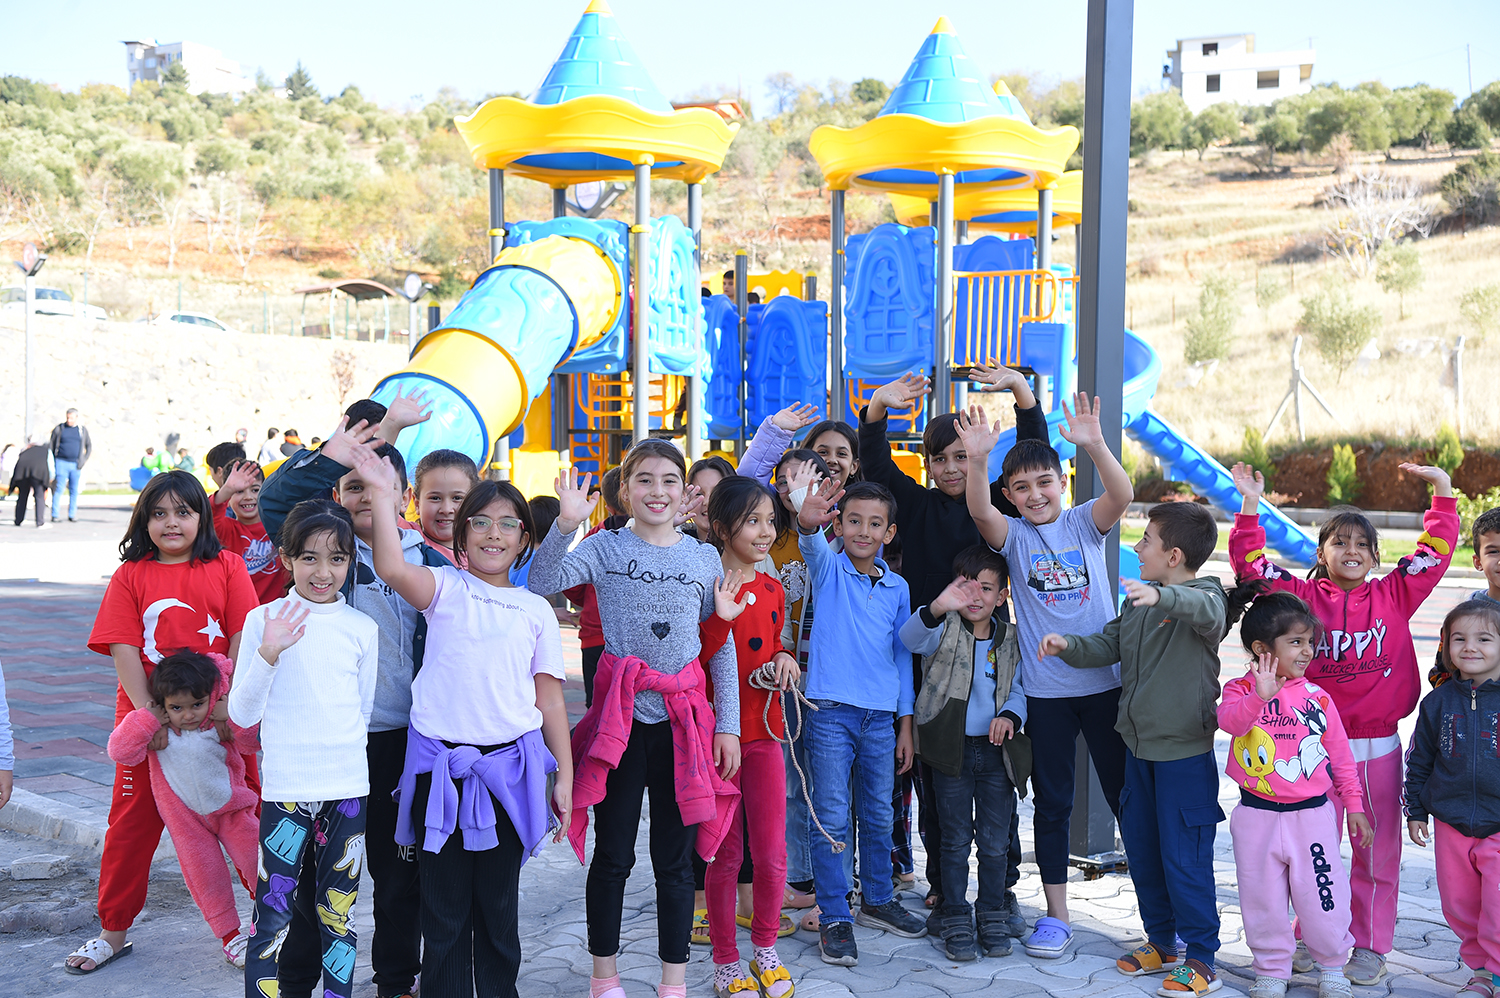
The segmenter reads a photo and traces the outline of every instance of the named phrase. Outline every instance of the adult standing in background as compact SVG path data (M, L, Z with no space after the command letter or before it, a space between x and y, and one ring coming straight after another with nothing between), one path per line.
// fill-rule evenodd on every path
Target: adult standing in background
M273 462L281 460L282 456L276 438L280 431L273 426L267 430L267 437L260 450L257 461L262 467Z
M52 430L50 441L50 450L55 468L56 477L53 483L51 510L51 520L58 521L61 496L64 486L68 489L68 521L76 522L78 498L81 487L81 473L91 454L92 449L91 440L87 429L78 422L78 409L70 407L65 414L65 421Z

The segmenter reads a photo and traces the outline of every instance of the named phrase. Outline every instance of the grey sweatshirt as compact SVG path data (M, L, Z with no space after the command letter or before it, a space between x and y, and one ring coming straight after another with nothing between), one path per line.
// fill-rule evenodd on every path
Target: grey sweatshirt
M350 605L375 621L379 628L379 666L373 708L368 729L374 732L400 729L408 726L412 702L413 661L411 654L413 636L420 613L375 575L371 547L356 537L357 559L352 569L355 577L349 600ZM409 564L422 564L421 535L418 530L401 530L402 554Z
M629 529L600 532L583 539L571 553L566 549L572 535L562 535L555 524L534 554L527 586L530 590L545 597L587 582L595 587L606 652L619 657L636 656L661 673L676 674L697 658L701 650L698 625L714 612L714 583L722 574L721 558L713 547L683 536L674 546L660 547L646 542ZM733 640L727 642L704 666L714 683L716 732L739 735L738 671ZM667 720L664 701L658 692L640 691L635 696L634 715L647 724Z

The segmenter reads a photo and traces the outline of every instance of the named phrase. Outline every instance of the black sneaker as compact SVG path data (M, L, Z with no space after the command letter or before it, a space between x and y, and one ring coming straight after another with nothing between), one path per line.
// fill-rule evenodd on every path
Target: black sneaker
M852 930L852 924L841 921L821 924L819 931L819 949L821 958L825 963L843 966L855 966L858 962L858 953Z
M979 947L989 957L999 957L1008 956L1011 951L1011 935L1007 919L1007 913L1003 910L997 910L977 913Z
M937 920L938 935L941 939L941 947L948 959L959 962L973 961L977 958L979 947L971 917L968 912L940 915Z
M1018 900L1013 890L1006 890L1004 894L1004 900L1003 907L999 910L1004 913L1006 926L1008 934L1015 938L1021 938L1026 935L1028 927L1025 918L1020 912Z
M910 913L894 898L884 904L877 906L862 904L855 916L855 921L862 926L878 929L907 938L919 938L928 934L928 928L924 920Z

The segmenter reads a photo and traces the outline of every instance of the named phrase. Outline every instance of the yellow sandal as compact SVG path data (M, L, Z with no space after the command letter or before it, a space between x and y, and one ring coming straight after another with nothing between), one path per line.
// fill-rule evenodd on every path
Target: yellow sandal
M701 945L711 945L712 941L709 932L709 926L706 907L705 909L695 909L690 936L690 943Z

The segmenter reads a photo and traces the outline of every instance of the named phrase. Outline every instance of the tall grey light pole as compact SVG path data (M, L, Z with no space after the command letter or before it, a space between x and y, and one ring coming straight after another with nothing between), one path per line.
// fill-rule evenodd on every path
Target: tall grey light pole
M1128 188L1133 0L1089 0L1087 16L1083 196L1082 215L1090 223L1078 226L1078 391L1100 398L1103 439L1117 457L1120 452L1122 427L1126 241ZM1081 739L1069 847L1076 860L1113 853L1115 839L1112 818ZM1081 503L1105 494L1093 462L1081 450L1076 457L1075 502ZM1112 600L1118 591L1119 529L1116 524L1106 541L1107 585ZM1084 869L1097 871L1105 864L1085 862Z
M47 256L39 253L34 243L28 242L23 246L22 261L16 261L16 266L24 273L24 364L23 431L29 443L34 426L34 361L35 353L33 323L33 316L35 297L35 276L45 263Z

